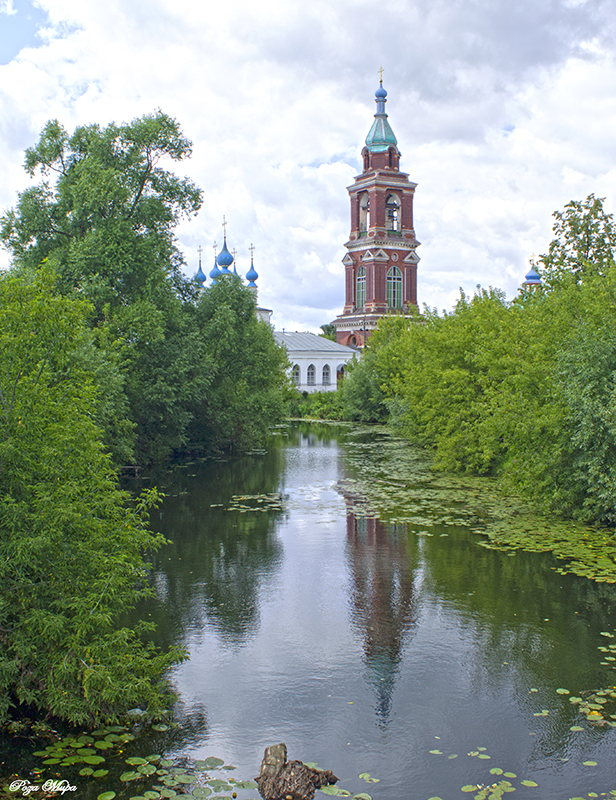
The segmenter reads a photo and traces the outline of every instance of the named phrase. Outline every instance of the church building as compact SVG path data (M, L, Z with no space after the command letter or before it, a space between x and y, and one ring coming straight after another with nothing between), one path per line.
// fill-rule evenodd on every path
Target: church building
M362 152L363 170L348 189L351 207L351 228L349 240L345 245L347 252L343 260L345 267L345 304L343 312L334 321L338 343L355 347L362 347L383 316L393 313L409 316L417 305L417 266L419 259L415 249L420 245L414 234L413 202L416 185L399 168L401 155L385 109L387 93L383 86L382 77L375 95L377 110Z

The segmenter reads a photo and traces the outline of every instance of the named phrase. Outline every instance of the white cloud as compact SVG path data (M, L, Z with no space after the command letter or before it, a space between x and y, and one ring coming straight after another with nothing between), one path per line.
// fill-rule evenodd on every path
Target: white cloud
M56 117L68 128L92 122L126 121L159 107L177 118L195 146L192 160L178 166L204 189L204 206L197 219L184 221L177 232L191 274L196 270L198 245L204 245L204 271L210 272L213 240L221 241L222 214L228 219L229 246L238 249L238 270L245 273L249 263L248 245L254 241L261 302L274 310L278 327L316 329L342 309L343 295L342 257L349 224L347 188L359 168L359 151L372 120L378 66L384 65L390 118L403 154L402 167L416 183L416 227L420 241L419 300L440 308L453 305L460 285L469 291L478 283L503 287L511 297L527 270L528 256L548 249L552 211L593 191L614 208L616 72L612 54L615 13L609 0L572 1L436 0L428 5L417 0L316 0L312 3L269 0L258 4L237 0L211 5L178 0L38 0L49 18L39 47L27 46L0 71L0 207L9 207L29 181L21 169L24 148L35 143L44 121Z

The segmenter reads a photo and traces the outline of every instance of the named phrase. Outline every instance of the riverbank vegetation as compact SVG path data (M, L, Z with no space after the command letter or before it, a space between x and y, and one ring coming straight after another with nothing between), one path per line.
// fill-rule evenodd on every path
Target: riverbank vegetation
M434 451L435 466L443 471L496 476L505 489L532 500L547 511L591 522L613 525L616 520L616 267L614 260L616 229L612 215L605 213L602 201L592 195L582 202L572 202L555 215L555 238L537 266L544 282L541 287L524 287L511 303L500 290L478 288L473 297L462 294L453 312L440 314L428 308L416 319L384 318L359 363L345 381L342 397L355 397L355 387L364 386L366 415L376 422L379 408L387 407L389 421L408 439ZM341 403L346 418L360 418L348 414L349 401Z
M187 159L192 148L175 121L158 111L124 126L84 126L70 135L56 122L47 123L36 146L26 151L26 171L42 180L20 194L17 205L0 219L0 238L12 255L12 267L0 276L0 604L0 724L19 710L82 724L115 721L122 712L139 705L155 713L169 700L163 673L185 655L175 647L163 653L148 644L146 624L132 630L118 626L122 616L149 592L147 557L165 541L148 530L148 509L158 501L154 490L133 499L118 487L118 468L123 465L146 465L188 453L202 455L261 446L271 425L282 420L289 391L285 352L276 345L270 328L256 316L254 295L233 275L204 290L182 276L183 261L173 233L180 218L197 213L202 198L195 184L163 168L166 163Z

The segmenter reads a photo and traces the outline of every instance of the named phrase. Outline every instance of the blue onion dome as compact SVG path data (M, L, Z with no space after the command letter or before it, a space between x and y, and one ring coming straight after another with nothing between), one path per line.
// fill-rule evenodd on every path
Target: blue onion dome
M234 261L232 254L228 251L225 235L223 246L217 260L218 267L220 268L220 274L224 275L231 274L229 268Z
M375 97L377 101L377 102L382 99L385 99L387 96L387 92L384 88L382 84L382 79L379 86L375 93Z
M253 256L251 252L251 263L249 271L246 274L246 279L249 281L248 286L250 288L257 288L255 281L257 280L259 276L254 267Z
M193 280L199 282L202 286L206 281L206 277L202 270L201 261L199 261L199 265L198 270L195 275L194 274Z
M212 269L209 274L210 277L214 283L216 282L217 278L219 278L221 274L221 272L218 267L217 263L216 254L214 257L214 265Z

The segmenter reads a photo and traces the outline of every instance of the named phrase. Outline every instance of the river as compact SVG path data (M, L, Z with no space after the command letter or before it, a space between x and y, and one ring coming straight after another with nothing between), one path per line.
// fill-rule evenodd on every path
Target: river
M358 453L365 485L366 474L387 485L386 434L307 424L281 430L269 450L240 458L190 464L167 478L165 503L153 524L173 541L156 556L155 576L158 598L140 611L159 625L159 641L184 643L191 659L175 668L171 679L180 697L175 714L181 725L167 745L175 757L219 756L248 778L256 775L265 747L284 740L292 757L335 771L341 788L382 800L470 797L470 786L495 785L489 798L504 796L507 782L519 798L550 800L596 796L616 789L616 730L588 723L570 697L615 683L614 670L597 648L606 644L616 625L615 588L555 572L556 560L548 554L486 550L470 526L441 521L444 511L409 523L379 519L356 492ZM358 777L368 772L377 782Z

